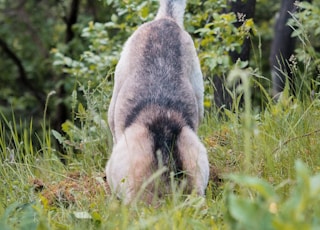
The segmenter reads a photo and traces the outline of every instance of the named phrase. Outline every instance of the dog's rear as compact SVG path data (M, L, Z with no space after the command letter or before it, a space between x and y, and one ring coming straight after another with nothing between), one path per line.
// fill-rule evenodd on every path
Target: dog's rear
M142 185L155 171L159 165L167 166L168 171L179 175L183 172L186 176L189 190L195 190L198 194L203 195L208 181L209 169L206 150L196 134L199 122L203 114L203 81L199 63L191 37L183 29L183 17L185 5L185 0L160 0L160 8L155 20L141 26L128 40L125 45L115 72L115 84L112 98L108 113L109 123L114 138L114 148L106 169L108 182L112 189L128 203L136 196ZM150 200L154 191L152 185L148 188L150 193L146 195L145 199ZM166 173L160 178L164 178L164 183L168 185L168 174Z

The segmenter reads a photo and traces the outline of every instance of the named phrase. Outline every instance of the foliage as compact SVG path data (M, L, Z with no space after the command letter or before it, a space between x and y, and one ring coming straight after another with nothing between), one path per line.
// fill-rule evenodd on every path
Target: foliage
M70 103L71 107L73 120L67 120L62 125L62 131L66 134L66 138L55 130L51 130L54 136L65 149L76 149L81 152L91 151L98 153L105 153L108 142L111 146L111 139L107 124L107 107L111 98L112 82L110 79L111 71L118 57L118 53L109 45L109 41L106 30L106 25L99 23L94 23L90 22L88 27L83 30L82 35L89 43L89 50L82 53L79 61L66 56L57 50L53 50L54 60L53 65L62 69L62 70L75 85L72 91L72 95ZM73 155L69 150L70 157ZM111 55L112 51L116 54Z
M17 229L25 230L36 229L49 229L49 225L48 225L46 220L45 219L41 219L40 213L39 212L41 207L36 205L35 202L31 202L33 203L29 203L23 204L15 203L9 206L5 211L1 219L0 220L0 228L4 230Z
M227 7L225 3L213 1L207 1L204 5L205 9L209 9L202 13L198 13L192 22L196 22L195 26L200 27L193 33L201 38L197 41L196 46L199 46L199 56L205 75L220 74L227 75L228 71L232 66L233 64L228 54L233 51L240 52L242 43L244 39L250 36L251 31L255 31L253 19L246 19L241 27L237 28L233 25L237 20L235 13L222 13L218 11ZM204 26L198 23L205 22Z
M277 188L264 180L253 177L232 175L227 176L234 182L242 187L243 191L241 195L234 195L230 187L226 198L230 228L235 229L316 229L319 227L319 219L320 211L319 206L320 200L318 195L320 191L320 173L312 176L306 165L301 161L297 160L295 164L296 176L296 183L291 186L290 195L287 197L277 193Z

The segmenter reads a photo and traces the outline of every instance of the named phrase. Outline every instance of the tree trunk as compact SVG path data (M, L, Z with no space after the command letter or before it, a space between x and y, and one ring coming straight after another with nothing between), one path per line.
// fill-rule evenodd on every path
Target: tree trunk
M65 104L64 100L66 96L66 92L65 88L63 84L62 84L58 87L57 91L58 103L56 107L54 121L53 119L52 124L53 128L59 132L62 132L62 128L61 126L68 118L70 114L68 110L69 107ZM66 28L66 32L65 43L67 44L72 41L74 37L74 33L72 28L73 26L77 21L79 11L80 1L82 0L73 0L70 5L70 10L69 15L65 18ZM61 145L58 144L59 150L62 153L64 153L64 150ZM64 74L63 75L58 78L60 79L65 79L66 77ZM62 156L61 161L65 163L65 160Z
M296 0L282 0L281 7L275 26L274 31L274 36L273 41L271 47L271 51L269 59L271 69L272 83L272 95L276 97L283 91L287 78L290 84L290 88L293 89L293 84L292 73L290 69L289 62L290 57L293 55L295 46L295 39L291 37L291 35L293 30L287 24L288 20L291 18L291 14L297 9L294 4Z
M282 0L281 5L280 11L279 11L274 30L274 36L272 44L271 49L269 60L271 70L272 82L272 94L276 99L284 89L287 79L289 82L290 89L294 95L295 91L294 86L294 81L291 69L290 68L290 57L294 54L295 44L296 39L291 36L293 31L291 27L287 25L288 21L291 17L291 15L298 9L295 5L296 0ZM311 0L306 1L311 2Z
M237 15L237 21L234 25L238 28L248 19L253 18L255 10L256 0L239 0L233 1L229 0L228 3L230 7L230 11ZM232 109L233 99L228 90L225 79L220 76L214 76L213 81L215 87L214 94L215 105L219 108L223 107L227 109ZM233 63L235 63L239 59L242 61L248 61L250 54L250 38L245 38L242 45L241 52L239 53L235 51L229 53Z
M64 102L63 98L64 99L66 95L66 91L63 84L61 84L58 89L57 91L57 95L59 102L57 105L55 113L55 117L53 123L53 128L58 131L62 131L61 126L68 118L69 113L68 111L68 107ZM73 25L77 22L77 20L79 9L80 0L74 0L71 2L69 15L65 18L66 28L66 32L65 43L67 44L72 41L74 37L74 33L72 29ZM66 76L61 76L62 79L66 78Z

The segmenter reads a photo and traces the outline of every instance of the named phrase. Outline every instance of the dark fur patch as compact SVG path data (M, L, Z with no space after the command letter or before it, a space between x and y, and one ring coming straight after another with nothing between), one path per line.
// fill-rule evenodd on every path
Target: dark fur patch
M182 70L181 61L181 47L180 36L181 30L179 26L175 23L170 20L166 19L162 19L155 21L151 26L149 36L146 45L144 53L144 66L143 64L144 73L147 74L147 77L153 76L158 78L171 80L173 79L178 80Z
M148 124L148 128L150 132L153 139L153 152L155 155L156 165L158 165L160 160L163 165L169 168L168 173L174 172L176 177L180 177L182 175L183 167L178 148L177 149L176 141L182 129L181 125L175 121L163 116L164 117L159 117L155 120ZM159 150L161 153L160 158L162 159L157 159L160 157L156 154Z
M155 105L160 108L161 108L162 111L173 111L177 112L182 115L182 116L184 120L180 122L184 123L193 129L195 128L193 123L191 119L192 115L191 111L188 107L190 106L182 101L178 100L173 101L172 99L168 98L161 98L160 100L156 100L153 98L147 98L137 103L136 103L135 107L132 109L130 114L126 117L125 124L125 128L129 127L130 125L134 123L140 114L141 114L142 110L150 108L150 106L154 106ZM152 115L157 116L157 113Z
M173 14L173 4L174 6L173 1L175 0L171 0L166 3L168 3L167 8L166 6L168 16L172 17L172 19L174 15Z

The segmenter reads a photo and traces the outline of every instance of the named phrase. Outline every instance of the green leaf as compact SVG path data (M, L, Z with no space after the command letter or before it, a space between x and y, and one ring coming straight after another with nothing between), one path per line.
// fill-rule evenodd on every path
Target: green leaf
M235 220L234 224L237 228L242 229L261 229L259 230L268 229L273 229L271 223L272 223L271 218L271 213L269 213L267 207L263 206L263 203L258 201L252 201L247 198L237 197L234 195L229 195L228 200L228 207L230 216Z
M38 218L39 218L38 214L35 208L33 207L34 203L32 202L30 203L21 204L15 203L10 205L5 211L5 212L0 220L0 227L5 230L10 229L30 230L37 229L37 228L39 224Z
M113 2L113 0L106 0L107 4L107 5L111 5Z
M244 186L253 189L258 192L261 196L270 201L276 199L276 194L274 188L269 183L262 179L256 177L252 177L248 176L231 174L227 178L242 186Z
M309 170L305 164L300 160L297 160L295 163L297 181L297 185L303 192L308 193L309 193L310 189L310 174Z
M81 102L80 104L79 102L78 107L78 113L81 115L85 115L86 113L86 111Z
M300 1L302 2L298 2L298 6L299 8L312 10L313 6L313 5L305 1Z
M92 219L92 217L89 213L85 211L80 211L82 212L78 211L74 211L73 214L76 219Z
M292 32L291 37L297 37L303 34L303 31L299 29L296 29Z
M320 174L313 176L310 180L310 192L312 199L318 199L319 201L320 197L319 198L320 191Z
M55 130L51 130L52 135L54 136L56 140L59 140L57 141L61 144L63 144L65 140L63 136L58 132Z
M101 222L102 220L102 219L101 215L97 212L92 212L92 214L91 215L94 221Z
M140 16L144 19L148 17L149 13L149 7L146 5L143 7L142 8L140 11Z

